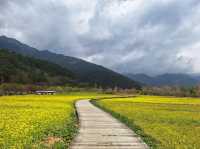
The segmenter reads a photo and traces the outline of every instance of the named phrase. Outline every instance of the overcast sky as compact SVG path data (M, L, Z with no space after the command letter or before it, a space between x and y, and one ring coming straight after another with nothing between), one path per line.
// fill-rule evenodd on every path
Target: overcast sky
M168 73L200 73L200 0L39 0L0 0L0 35L6 35L17 39L34 47L41 49L47 49L55 52L77 57L99 64L120 72L155 74Z

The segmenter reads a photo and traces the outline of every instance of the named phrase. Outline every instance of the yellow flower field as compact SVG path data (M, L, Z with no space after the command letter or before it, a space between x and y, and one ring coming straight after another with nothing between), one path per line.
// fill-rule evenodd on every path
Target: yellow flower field
M83 98L95 97L101 95L95 94L84 93L86 94L55 95L45 95L39 96L35 95L19 96L6 96L0 97L0 148L10 149L11 148L15 149L30 148L45 148L52 147L52 145L57 146L57 148L67 148L69 142L77 130L76 125L75 109L73 104L76 99Z
M190 98L176 98L166 97L144 96L132 98L111 99L107 99L96 101L99 106L112 113L116 117L125 123L130 127L136 131L152 148L167 149L200 149L200 99Z

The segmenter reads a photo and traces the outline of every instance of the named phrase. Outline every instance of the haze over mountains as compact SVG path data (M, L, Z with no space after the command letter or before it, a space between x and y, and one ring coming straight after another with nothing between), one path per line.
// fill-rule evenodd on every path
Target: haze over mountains
M98 65L90 63L80 59L76 58L53 53L46 50L47 51L40 51L34 48L20 42L15 39L6 37L7 36L0 36L0 48L6 49L23 55L25 56L29 56L34 58L43 60L48 61L52 63L54 63L72 72L77 80L79 82L83 83L87 83L93 85L104 87L117 87L115 86L122 88L138 88L140 87L139 83L136 82L120 74L108 69Z
M196 74L173 74L165 73L167 74L158 75L153 77L145 74L124 74L131 79L136 80L140 82L144 85L153 86L195 86L200 84L200 75Z
M117 86L121 88L130 88L134 87L138 88L141 86L138 84L153 86L194 86L200 84L200 75L196 74L195 75L191 74L192 75L180 73L169 73L158 75L153 77L146 74L134 74L130 73L122 75L106 68L102 66L98 65L76 58L68 56L65 56L61 54L56 54L47 50L41 51L22 43L15 39L4 36L0 36L0 48L6 49L10 51L13 51L20 54L38 59L44 60L49 62L67 70L72 73L74 78L76 78L78 82L105 87L113 87Z

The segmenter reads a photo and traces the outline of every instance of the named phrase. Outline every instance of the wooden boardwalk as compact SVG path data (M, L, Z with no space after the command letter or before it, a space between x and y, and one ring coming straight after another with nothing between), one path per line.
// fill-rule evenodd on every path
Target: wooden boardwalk
M76 106L79 117L80 124L80 128L79 133L75 138L70 148L73 149L148 149L148 146L144 143L142 141L135 133L123 124L114 118L109 114L96 107L89 102L89 100L81 100L76 103Z

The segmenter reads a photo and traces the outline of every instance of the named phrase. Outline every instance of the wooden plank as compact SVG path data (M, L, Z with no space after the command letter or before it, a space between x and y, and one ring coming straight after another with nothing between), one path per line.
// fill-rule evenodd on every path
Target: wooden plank
M96 107L89 102L89 100L81 100L76 103L77 112L78 112L80 126L79 133L75 138L71 145L70 149L149 149L149 148L133 131L113 117L109 114Z

